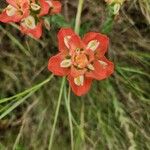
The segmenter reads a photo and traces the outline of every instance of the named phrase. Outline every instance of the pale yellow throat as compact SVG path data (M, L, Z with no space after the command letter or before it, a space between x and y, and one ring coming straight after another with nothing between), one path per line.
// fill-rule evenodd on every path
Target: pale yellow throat
M41 9L41 8L38 4L32 3L30 5L32 10L37 11Z
M30 29L34 29L36 27L35 20L33 16L29 16L23 20L23 26L24 26Z
M17 11L18 10L14 7L10 5L9 4L6 8L6 13L8 16L12 16L15 15L15 14Z
M80 76L79 76L75 78L74 79L74 83L78 86L83 86L84 82L84 76L82 75Z

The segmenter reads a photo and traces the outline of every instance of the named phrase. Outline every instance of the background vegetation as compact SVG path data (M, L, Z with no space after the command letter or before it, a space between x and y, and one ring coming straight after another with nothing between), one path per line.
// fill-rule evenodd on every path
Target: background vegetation
M51 31L44 30L42 39L37 41L20 33L13 24L7 25L0 23L0 115L0 150L47 150L49 143L53 140L52 150L71 150L71 142L75 150L134 150L150 150L150 109L149 92L150 74L149 76L150 60L150 0L129 0L124 3L119 16L115 17L112 31L109 35L111 41L108 56L115 64L115 74L108 79L100 82L95 81L90 92L85 97L77 97L71 92L71 99L67 98L68 85L61 92L61 78L57 77L50 77L51 73L47 69L48 58L58 52L56 34L61 26L75 25L74 24L77 7L77 0L71 1L67 0L63 0L63 14L68 22L67 24L62 16L55 16L50 18L51 26ZM91 30L100 32L107 17L106 5L103 0L85 0L82 16L81 35ZM57 118L55 115L58 108L58 100L62 100ZM52 131L54 119L57 119L55 132ZM0 1L1 9L5 6L4 0ZM58 96L62 93L62 99Z

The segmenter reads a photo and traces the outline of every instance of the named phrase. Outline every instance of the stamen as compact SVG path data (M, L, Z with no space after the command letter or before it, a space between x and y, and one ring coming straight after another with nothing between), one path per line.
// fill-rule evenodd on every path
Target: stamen
M76 54L74 58L74 64L79 68L83 68L87 67L88 63L88 58L86 54L82 53L80 53L76 52Z

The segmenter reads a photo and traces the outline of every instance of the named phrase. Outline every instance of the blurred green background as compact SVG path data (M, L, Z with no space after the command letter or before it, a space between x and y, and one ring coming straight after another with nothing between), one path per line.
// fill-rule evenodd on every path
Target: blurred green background
M115 73L108 79L101 81L95 81L89 93L83 97L77 97L71 92L70 106L72 117L74 150L150 150L150 95L149 97L150 89L150 62L150 0L127 0L122 7L119 15L115 17L112 30L109 34L110 40L110 45L107 57L115 63ZM0 131L0 150L9 150L13 149L20 150L47 150L51 133L62 79L56 76L37 90L38 91L24 93L10 99L1 99L6 97L10 97L27 89L31 88L49 78L51 74L47 69L47 65L49 57L57 53L57 33L61 26L75 25L74 24L78 1L62 0L63 6L62 16L54 16L50 18L51 28L50 32L44 29L42 38L37 41L27 36L22 35L18 30L14 24L7 25L0 22L0 99ZM87 32L92 31L100 32L107 15L106 3L102 0L85 0L82 16L81 35L83 35ZM67 101L64 90L54 136L53 150L71 150L71 142L69 118ZM5 7L4 0L0 1L1 8ZM65 23L64 17L68 21Z

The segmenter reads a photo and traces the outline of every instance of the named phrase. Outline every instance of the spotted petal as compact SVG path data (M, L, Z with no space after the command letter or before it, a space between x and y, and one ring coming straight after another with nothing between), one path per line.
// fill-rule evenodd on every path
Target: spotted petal
M6 10L4 10L0 15L0 21L5 23L12 22L19 22L21 20L22 16L14 14L13 16L8 16L8 13L7 15Z
M45 0L39 0L40 6L41 6L41 10L39 16L43 16L48 14L50 6L49 5Z
M21 23L20 29L22 33L29 35L37 39L41 37L42 33L42 21L38 23L35 27L36 28L30 29L28 28L22 24Z
M108 60L104 57L99 60L94 61L93 65L94 69L95 70L92 70L86 73L86 77L88 77L99 80L102 80L110 76L114 71L114 64Z
M72 90L77 96L81 96L86 94L89 90L91 86L92 82L92 79L90 78L84 78L83 83L79 85L75 84L74 79L75 81L74 77L73 77L69 75L67 79L68 79L70 85Z
M69 73L69 69L67 68L62 67L61 64L64 59L65 59L65 55L62 53L60 53L54 56L49 59L48 67L49 71L50 71L54 74L60 76L64 76L68 74Z
M61 8L62 6L60 2L59 1L47 0L48 5L49 3L50 9L50 14L57 14L61 12Z
M88 33L84 36L83 41L87 46L87 49L90 49L95 52L97 57L99 58L103 56L104 56L104 55L106 52L108 48L109 42L109 38L105 35L98 33L94 32L90 32Z
M69 42L70 41L68 41L72 35L75 35L74 31L70 28L64 28L60 29L60 30L58 34L58 37L59 51L69 51L68 47L69 48L68 46Z
M28 0L24 0L20 1L20 3L15 2L17 1L11 0L7 0L7 1L9 4L2 12L0 15L0 21L5 23L10 22L17 22L22 21L20 20L28 16L29 14L29 2Z
M74 53L79 51L83 49L84 51L85 46L81 39L78 35L74 35L72 36L71 37L69 41L70 51L71 56L73 53Z
M72 63L71 64L71 59L64 59L60 64L60 65L62 68L66 68L70 67Z
M71 69L71 73L70 71L71 76L76 77L81 76L79 75L84 75L87 70L86 68L82 69L77 69L76 67L72 66Z

